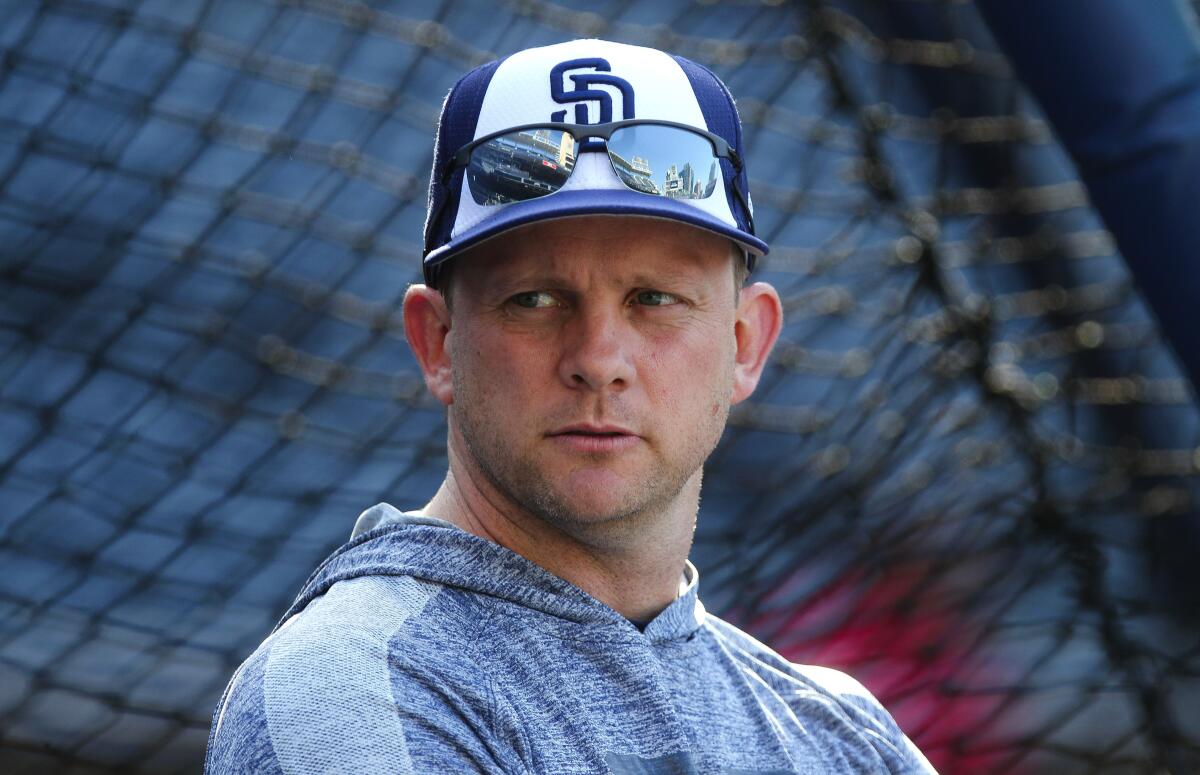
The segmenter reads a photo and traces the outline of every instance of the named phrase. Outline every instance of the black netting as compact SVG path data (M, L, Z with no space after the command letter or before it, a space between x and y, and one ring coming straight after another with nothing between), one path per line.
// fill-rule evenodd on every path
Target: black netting
M456 0L365 4L332 0L8 0L0 5L0 599L0 770L7 772L193 772L199 768L214 702L235 667L260 642L317 562L346 538L356 514L381 499L412 508L432 494L445 468L444 424L404 344L398 302L418 267L434 122L443 94L468 67L520 48L588 35L664 47L713 67L740 98L759 230L774 248L758 273L785 296L788 326L759 392L737 410L707 472L696 552L706 604L797 659L846 668L872 688L943 773L1190 773L1200 766L1200 523L1195 496L1200 459L1197 404L1062 150L988 37L973 5L962 0L841 0L837 2L569 2Z

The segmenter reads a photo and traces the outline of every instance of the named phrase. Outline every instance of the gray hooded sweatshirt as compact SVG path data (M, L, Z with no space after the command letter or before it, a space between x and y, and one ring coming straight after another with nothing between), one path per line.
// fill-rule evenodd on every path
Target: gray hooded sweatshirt
M406 515L383 503L362 514L351 540L317 568L280 624L236 671L214 714L204 771L212 775L236 773L394 773L398 774L497 773L540 775L767 775L831 773L931 773L932 768L876 700L858 682L834 670L792 664L746 634L706 612L697 596L698 573L688 563L686 590L641 630L614 610L510 550L437 519Z

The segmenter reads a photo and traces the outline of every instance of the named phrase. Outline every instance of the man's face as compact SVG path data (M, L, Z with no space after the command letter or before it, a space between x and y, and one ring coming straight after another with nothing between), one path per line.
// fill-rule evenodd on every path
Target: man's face
M651 513L668 507L687 484L699 488L700 467L718 441L726 421L733 388L736 300L733 286L729 241L683 224L649 218L592 216L548 221L509 232L456 259L452 320L447 342L452 372L451 435L465 464L483 474L502 496L533 514L564 529Z

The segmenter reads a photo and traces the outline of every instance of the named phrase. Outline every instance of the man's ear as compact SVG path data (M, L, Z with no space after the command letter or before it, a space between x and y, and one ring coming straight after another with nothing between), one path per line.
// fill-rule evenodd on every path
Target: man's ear
M408 288L403 301L403 316L406 336L410 347L420 366L428 389L444 405L449 406L453 401L449 336L451 324L449 310L441 293L422 284L414 284Z
M736 349L733 390L731 400L735 405L749 397L757 385L769 354L781 331L783 317L782 306L777 292L769 283L757 282L740 290L735 329Z

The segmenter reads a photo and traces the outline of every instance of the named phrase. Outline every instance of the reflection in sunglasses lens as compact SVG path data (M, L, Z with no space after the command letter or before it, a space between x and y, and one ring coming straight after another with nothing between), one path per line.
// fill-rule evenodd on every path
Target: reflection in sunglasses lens
M551 129L533 129L500 136L477 147L472 152L466 173L469 188L476 203L482 205L496 205L536 198L552 193L562 187L571 173L576 159L576 142L569 133Z
M702 136L677 128L658 125L636 125L617 129L608 141L609 155L616 173L627 186L637 191L681 199L703 199L711 196L716 187L719 171L718 162L710 142Z

